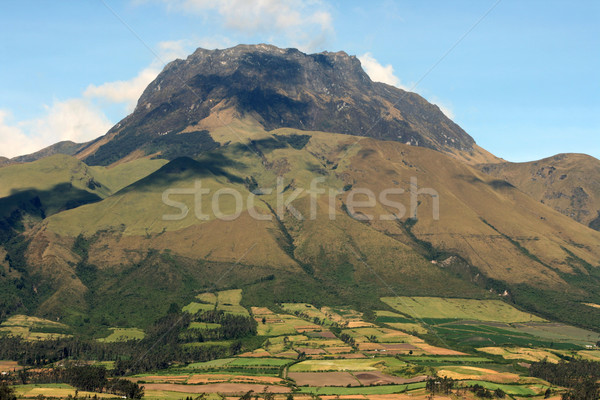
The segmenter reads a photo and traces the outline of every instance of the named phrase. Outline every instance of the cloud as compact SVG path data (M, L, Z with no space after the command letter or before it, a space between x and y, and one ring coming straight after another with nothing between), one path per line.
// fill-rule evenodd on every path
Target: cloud
M402 86L401 80L394 74L394 70L392 64L384 65L380 64L370 53L366 53L358 57L361 62L362 67L372 80L378 82L382 82L408 91L410 89L403 85ZM444 102L435 96L429 96L426 100L438 106L443 113L450 119L454 119L455 116L450 105L448 103Z
M122 104L126 113L132 112L143 91L148 85L162 70L163 64L177 58L182 58L191 52L192 43L186 39L179 41L167 41L158 43L156 52L158 56L149 66L145 68L134 77L128 80L108 82L100 85L90 85L85 89L80 98L74 98L61 101L55 100L50 106L46 105L44 114L37 118L23 121L11 122L12 115L9 110L0 110L0 156L11 157L31 153L60 141L69 140L76 142L85 142L105 134L115 122L107 118L100 107L109 104Z
M443 113L450 119L454 119L455 116L453 110L452 112L451 104L444 102L437 97L435 96L429 96L427 100L432 103L438 106Z
M45 114L38 118L10 124L11 115L8 110L0 110L0 155L8 157L31 153L60 141L69 140L76 142L84 142L95 138L105 133L113 125L103 113L92 103L84 99L70 99L63 101L56 101L50 106L45 106Z
M220 19L220 23L225 27L246 34L264 34L271 41L272 39L283 40L287 45L297 47L305 51L312 51L324 45L334 32L331 14L323 3L317 0L223 0L219 1L209 0L161 0L169 10L205 16L211 13L216 14Z
M394 74L394 70L392 64L384 65L380 64L370 53L366 53L358 57L364 70L373 81L385 83L405 90L409 89L401 84L401 80L396 76Z
M88 86L83 95L88 98L98 98L110 103L122 103L125 105L127 112L132 112L139 98L143 91L156 77L160 71L152 67L143 69L136 77L126 81L118 81L110 82L97 86L92 84Z
M167 41L159 42L157 46L157 58L146 68L129 80L108 82L97 86L92 84L87 87L83 94L84 98L97 99L110 103L124 104L127 113L131 113L134 109L140 96L145 88L153 81L163 68L165 64L177 58L182 58L190 53L191 43L187 40L180 40L178 41Z

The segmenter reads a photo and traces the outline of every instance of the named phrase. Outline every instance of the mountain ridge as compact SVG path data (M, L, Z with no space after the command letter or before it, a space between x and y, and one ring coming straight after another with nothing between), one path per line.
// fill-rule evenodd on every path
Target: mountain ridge
M476 159L491 161L495 159L492 155L480 149L466 132L443 114L440 109L418 95L383 83L373 82L363 70L358 59L343 52L331 53L306 54L294 49L282 49L268 45L241 45L222 50L198 49L186 59L172 61L143 92L133 113L118 123L103 137L97 140L77 155L91 165L107 165L140 149L144 144L166 133L177 133L199 126L214 113L232 112L240 119L247 117L255 120L268 131L283 127L371 137L432 148L466 158L470 155Z

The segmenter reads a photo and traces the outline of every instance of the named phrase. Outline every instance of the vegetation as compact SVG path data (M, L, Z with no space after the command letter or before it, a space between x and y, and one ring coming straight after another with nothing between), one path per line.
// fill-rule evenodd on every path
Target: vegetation
M564 399L597 399L600 395L600 385L598 381L600 378L600 363L596 362L581 360L575 360L568 362L551 363L544 361L533 363L530 368L530 374L548 381L554 384L571 389L561 397Z

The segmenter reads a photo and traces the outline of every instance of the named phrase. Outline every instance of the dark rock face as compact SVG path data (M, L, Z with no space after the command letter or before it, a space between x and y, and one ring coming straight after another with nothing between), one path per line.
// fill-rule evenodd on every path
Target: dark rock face
M437 108L418 95L381 83L372 82L362 69L358 59L343 52L331 53L327 52L307 55L295 49L282 49L267 45L240 45L226 50L197 50L185 60L177 60L170 63L142 94L133 113L111 129L108 134L119 132L112 140L122 141L124 145L112 146L129 152L133 142L145 142L162 134L177 132L207 117L215 106L234 108L239 115L249 115L255 118L268 130L284 127L340 133L395 141L442 150L448 149L471 150L474 140ZM92 164L107 164L107 155L102 147L85 161Z

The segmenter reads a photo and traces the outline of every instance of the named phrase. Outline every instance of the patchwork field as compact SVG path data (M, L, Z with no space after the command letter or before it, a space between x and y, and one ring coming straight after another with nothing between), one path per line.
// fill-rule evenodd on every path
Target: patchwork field
M199 294L195 298L199 301L193 301L189 304L183 307L183 311L187 312L191 314L195 314L201 311L207 311L215 309L221 310L227 313L239 315L249 315L248 310L242 306L240 304L242 297L242 289L234 289L232 290L220 291L216 293L207 292Z
M235 399L251 390L260 397L267 391L274 395L274 400L285 400L290 392L296 400L311 400L316 394L324 400L348 399L394 400L428 398L424 388L427 377L435 374L456 380L458 387L479 384L491 390L501 389L514 398L540 396L549 387L548 383L525 375L522 369L534 361L545 360L558 363L562 357L576 357L600 361L600 351L588 346L600 337L593 332L561 324L549 323L496 300L444 299L432 298L384 298L384 302L398 311L377 310L374 322L365 321L362 314L346 308L320 308L304 303L285 303L276 308L254 307L247 309L241 306L242 290L229 290L212 293L201 293L184 310L192 314L205 310L219 309L228 314L251 316L256 322L258 344L234 356L207 361L174 366L162 371L132 376L127 378L145 387L145 398L174 400L188 397L197 398L201 393L205 400ZM18 387L19 396L31 399L40 395L60 397L74 396L74 389L67 385L23 385ZM65 329L59 323L27 317L14 317L2 324L2 329ZM135 329L113 328L111 334L99 341L111 342L143 338L145 332ZM219 329L220 323L194 321L185 329L208 332ZM232 346L233 340L188 342L184 346ZM15 362L0 362L0 371L10 371L19 365ZM460 352L447 343L461 344ZM436 336L435 344L428 339ZM112 397L104 394L100 398Z
M56 322L35 317L20 315L14 315L0 324L0 334L6 334L14 336L20 336L28 340L45 340L53 338L64 337L69 336L70 328L66 325Z

